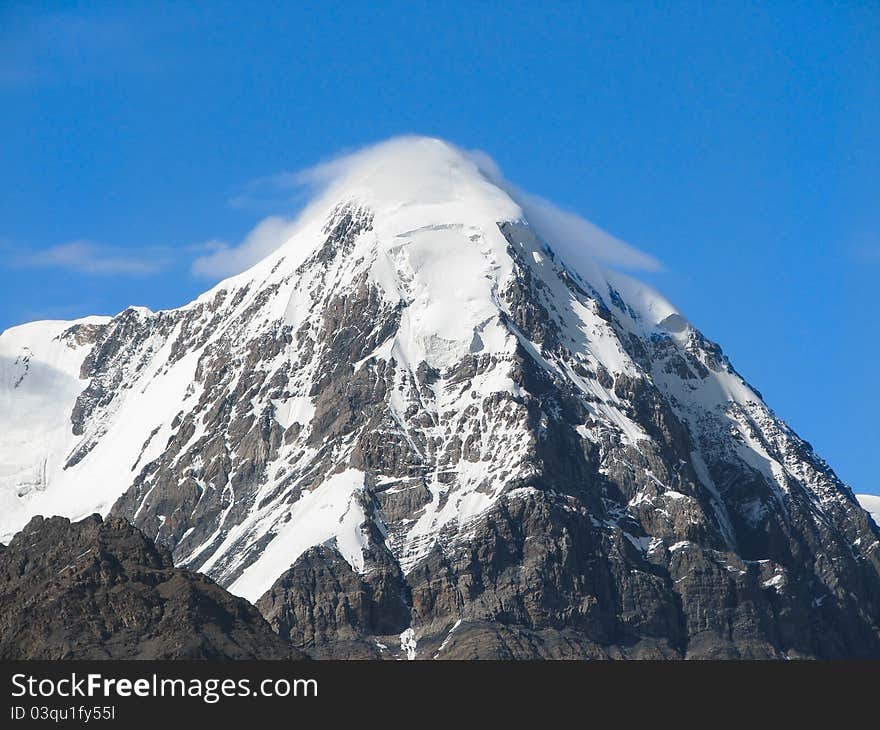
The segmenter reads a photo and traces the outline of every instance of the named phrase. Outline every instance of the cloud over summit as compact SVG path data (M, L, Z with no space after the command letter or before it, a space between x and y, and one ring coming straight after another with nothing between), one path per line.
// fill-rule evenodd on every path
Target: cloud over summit
M252 181L232 203L243 206L256 204L260 195L276 206L285 200L289 207L300 207L304 199L309 201L305 207L331 203L334 195L343 194L348 186L357 189L366 180L386 187L396 185L403 189L414 183L424 184L424 176L419 176L420 157L439 145L446 149L451 165L470 165L514 202L537 231L573 266L602 264L615 267L653 271L663 268L656 259L608 233L577 214L560 208L545 198L526 192L505 179L499 167L489 155L480 151L465 151L440 140L415 136L402 136L344 154L302 170L282 173ZM281 247L297 229L298 218L273 215L262 220L237 244L221 241L210 242L214 250L196 259L191 267L194 275L212 278L222 278L240 273ZM375 174L381 168L382 176Z

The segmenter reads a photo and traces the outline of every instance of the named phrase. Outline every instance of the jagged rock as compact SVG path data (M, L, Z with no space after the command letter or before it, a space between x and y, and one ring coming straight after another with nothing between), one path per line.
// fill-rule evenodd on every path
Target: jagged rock
M120 517L105 521L96 515L75 523L60 517L34 517L0 553L0 659L280 659L304 657L277 636L249 603L228 593L205 576L172 567L170 552L156 545Z
M316 658L378 658L382 656L381 639L397 636L409 626L409 596L400 568L388 552L381 550L372 556L373 567L368 573L358 574L332 546L318 546L307 550L258 602L257 607L280 636Z

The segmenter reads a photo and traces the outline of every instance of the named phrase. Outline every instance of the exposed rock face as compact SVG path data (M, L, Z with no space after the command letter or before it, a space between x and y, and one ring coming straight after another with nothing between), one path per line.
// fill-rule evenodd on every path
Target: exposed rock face
M46 342L29 341L25 330L0 337L1 396L22 399L35 388L34 374L50 356L75 373L64 381L68 426L44 461L37 453L11 471L16 496L2 524L15 524L44 504L74 515L85 504L123 516L172 552L178 564L206 573L234 593L255 602L281 636L315 656L438 657L880 657L880 535L849 489L736 372L721 350L657 294L630 279L560 254L565 241L548 241L513 200L459 153L436 141L421 140L382 174L360 169L325 206L312 206L292 240L264 261L178 310L154 313L132 309L108 321L63 328ZM14 452L0 430L0 454Z
M96 515L74 524L61 517L46 519L35 517L0 553L0 659L279 659L303 657L270 630L258 612L244 600L231 595L205 576L172 567L169 551L158 547L123 519L115 518L104 522Z
M830 575L817 571L813 561L784 568L771 562L747 562L731 551L719 551L692 543L665 546L657 543L646 554L628 533L611 534L596 529L578 499L537 493L496 508L478 525L472 545L451 558L435 553L407 577L412 588L414 624L422 627L424 638L419 642L429 654L446 641L441 658L532 658L619 657L642 658L741 658L878 656L876 630L871 622L857 620L858 610L843 590L824 589L825 601L810 597ZM860 585L857 561L850 561L846 584ZM456 631L448 633L454 619L463 621Z
M683 658L702 659L843 658L880 656L875 619L861 619L858 601L846 586L858 586L863 595L876 596L875 569L838 545L837 536L802 523L808 544L784 564L767 559L745 561L737 553L683 540L669 545L659 539L637 535L640 525L634 522L618 532L598 524L579 497L529 489L506 496L472 526L468 540L451 553L439 544L404 577L380 563L360 577L334 551L320 547L303 555L257 604L274 628L298 646L322 656L401 658L396 645L401 623L381 625L374 619L376 604L370 602L371 586L381 584L384 595L407 603L411 625L417 628L419 658L467 659L590 658ZM687 522L690 508L680 497L667 501L670 522ZM821 544L835 545L830 554L821 555ZM400 616L390 605L383 616Z
M359 659L380 658L389 646L382 642L396 639L410 624L410 596L400 568L388 551L380 548L371 557L372 570L359 575L335 549L319 546L306 551L295 563L258 602L257 607L281 636L307 651L317 659Z

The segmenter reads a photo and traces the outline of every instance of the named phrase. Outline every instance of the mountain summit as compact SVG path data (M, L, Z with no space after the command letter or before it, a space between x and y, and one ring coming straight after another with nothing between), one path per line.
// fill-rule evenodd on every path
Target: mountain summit
M436 139L410 138L388 142L319 169L323 191L301 216L290 239L267 258L179 309L157 312L133 307L114 317L23 325L0 334L0 532L7 538L37 513L77 517L95 512L124 517L173 552L175 563L206 574L258 606L277 632L314 656L407 656L411 658L652 657L734 658L880 656L880 531L829 467L770 410L713 343L651 289L606 268L566 225L507 186L480 160Z

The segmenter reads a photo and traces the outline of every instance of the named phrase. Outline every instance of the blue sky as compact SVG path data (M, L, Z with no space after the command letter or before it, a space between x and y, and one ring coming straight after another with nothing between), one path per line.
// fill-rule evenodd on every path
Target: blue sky
M880 401L876 378L880 341L876 284L880 271L880 4L864 3L500 3L20 3L0 2L0 165L4 176L0 205L0 329L31 319L115 312L134 302L155 309L182 305L214 282L193 262L221 245L236 245L264 217L292 213L297 201L271 181L342 151L403 133L429 134L490 153L510 180L586 217L664 263L664 271L645 275L730 355L735 365L856 490L880 493Z

